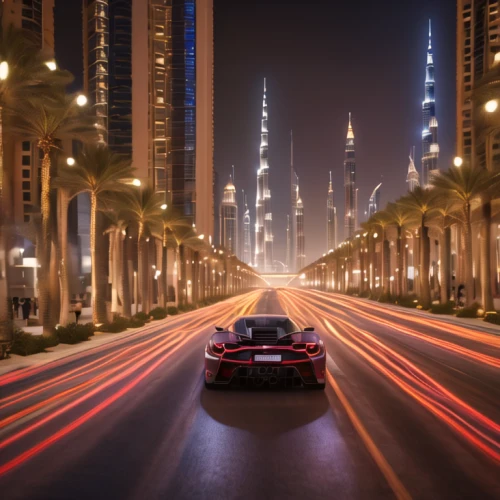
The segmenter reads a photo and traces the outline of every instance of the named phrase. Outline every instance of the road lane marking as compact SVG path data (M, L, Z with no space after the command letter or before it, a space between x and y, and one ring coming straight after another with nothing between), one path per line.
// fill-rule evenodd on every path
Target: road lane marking
M361 438L368 451L384 476L395 495L398 500L411 500L411 496L397 476L394 471L376 445L357 415L346 397L333 377L329 370L327 370L327 380L332 387L343 406L351 422Z

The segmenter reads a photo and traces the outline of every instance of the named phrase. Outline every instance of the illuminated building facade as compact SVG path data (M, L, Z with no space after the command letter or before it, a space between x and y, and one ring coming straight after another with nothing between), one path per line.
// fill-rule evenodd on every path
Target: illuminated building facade
M422 104L423 121L422 140L422 178L421 180L423 187L427 187L434 171L438 171L438 166L439 148L437 135L438 131L438 124L436 116L435 99L435 89L434 66L431 39L431 24L429 20L429 42L427 54L427 59L425 85L425 98Z
M164 193L166 203L191 219L199 232L208 236L213 235L214 204L213 199L213 0L85 0L83 13L84 23L84 77L85 87L98 124L105 128L101 140L116 152L130 157L140 179L151 184L158 192Z
M236 199L236 189L231 178L225 187L219 213L220 227L220 239L219 243L232 255L238 255L238 207Z
M256 214L256 221L255 230L256 234L255 247L255 265L260 272L271 272L273 269L273 241L272 224L271 201L271 193L269 187L268 139L268 112L266 94L266 81L264 78L263 111L261 125L260 166L258 170L257 179Z
M294 165L293 133L291 130L291 141L290 164L290 185L291 207L291 221L288 236L290 241L289 252L289 272L294 272L295 270L297 255L297 220L295 215L298 201L298 187L299 179L295 170Z
M344 214L344 239L352 237L356 228L357 220L357 200L356 177L356 163L355 156L354 135L351 120L351 113L349 113L349 120L345 151L344 170L345 209Z
M413 154L410 150L409 163L407 177L408 191L412 192L417 187L420 185L420 177L414 163L414 151Z
M248 207L247 201L245 195L245 211L243 217L243 252L242 259L245 264L252 265L252 254L251 231L251 220L250 211Z
M382 183L379 183L373 191L369 199L368 208L368 216L369 218L373 215L378 211L380 210L380 194L381 196L380 190Z
M331 250L335 250L337 243L337 219L336 208L334 202L334 194L332 180L332 175L330 170L330 176L328 189L327 206L327 253Z
M298 272L305 267L305 245L304 222L304 210L303 203L299 195L295 212L296 226L297 230L296 237L296 272Z

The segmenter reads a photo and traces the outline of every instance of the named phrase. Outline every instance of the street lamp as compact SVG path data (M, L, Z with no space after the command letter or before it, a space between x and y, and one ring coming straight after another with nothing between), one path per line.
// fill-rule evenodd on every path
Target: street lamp
M55 71L57 69L57 65L55 61L53 60L51 61L47 61L45 64L50 71Z
M491 113L495 112L497 110L498 106L498 100L494 99L493 99L486 102L485 107L486 112Z
M137 187L140 187L141 185L141 181L138 179L133 179L132 184L133 185Z
M78 106L82 107L86 105L88 101L86 96L82 94L79 94L76 99L76 102Z
M160 208L163 210L166 210L168 206L167 205L165 202L164 204L162 204Z
M67 165L70 166L74 166L75 164L75 159L71 157L68 157L66 161Z
M9 66L7 62L6 61L2 61L0 64L0 80L5 80L8 76L9 70Z
M453 161L455 167L461 167L463 163L463 159L461 157L457 156L456 156Z

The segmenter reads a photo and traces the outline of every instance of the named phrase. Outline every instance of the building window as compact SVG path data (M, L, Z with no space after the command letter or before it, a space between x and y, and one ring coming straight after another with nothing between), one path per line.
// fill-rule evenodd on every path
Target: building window
M30 216L25 214L24 217L24 222L26 223L30 222Z
M25 190L30 190L30 185L31 185L30 181L23 181L22 184L22 189Z
M31 149L31 143L28 141L23 141L22 144L22 151L29 152Z
M22 177L25 178L30 178L30 172L31 174L30 170L24 170L26 169L22 170Z
M27 202L31 201L31 193L29 192L23 192L23 201L29 201Z
M25 166L30 166L31 164L31 156L23 155L22 158L22 165Z

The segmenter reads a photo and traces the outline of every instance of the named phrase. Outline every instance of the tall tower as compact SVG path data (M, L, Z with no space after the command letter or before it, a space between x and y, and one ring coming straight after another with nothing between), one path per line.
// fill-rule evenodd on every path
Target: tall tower
M296 172L294 168L294 160L293 137L293 131L290 131L290 141L291 139L290 148L290 184L291 206L290 244L290 258L289 271L294 273L297 256L296 252L297 226L296 212L298 200L298 184L299 180Z
M236 190L231 177L224 188L223 199L220 206L220 245L224 247L231 255L237 255L238 249L238 208L236 198Z
M249 208L248 208L246 196L245 197L245 211L243 217L243 262L249 265L253 264L252 263L252 259L251 236L251 220Z
M345 207L344 222L344 239L350 238L353 235L357 221L357 201L356 178L356 163L355 156L354 135L351 120L351 113L349 113L349 120L345 151L344 170Z
M97 123L105 129L100 139L116 152L130 157L140 179L152 185L156 191L164 194L166 202L192 221L200 234L213 238L214 230L213 160L213 0L178 0L171 2L136 0L83 0L84 86Z
M330 170L330 176L328 189L327 206L327 252L336 248L337 234L337 221L336 208L334 202L334 194L332 180L332 174Z
M291 231L290 216L291 215L287 214L286 236L286 258L285 263L287 272L289 272L291 268L291 257L292 253L291 240Z
M425 98L422 105L423 120L422 141L422 183L423 187L427 187L434 171L438 169L439 146L437 141L438 123L436 118L435 103L435 89L434 68L431 38L431 23L429 19L429 42L427 54L427 60L425 86Z
M414 149L413 152L413 156L410 150L409 160L410 160L408 168L407 178L406 182L408 183L408 191L412 192L414 189L420 185L420 177L418 172L415 167L414 160Z
M271 193L269 188L268 137L268 112L266 94L266 79L264 79L263 110L261 125L260 164L257 176L256 222L255 263L259 271L264 272L272 271L273 267L273 243L272 224L271 201Z
M296 225L297 229L296 244L296 271L299 272L305 265L305 246L304 223L304 210L302 201L299 195L298 197L296 210L295 213ZM298 187L297 190L298 193Z
M379 183L373 191L369 199L368 210L368 217L370 217L380 210L380 190L382 183Z

